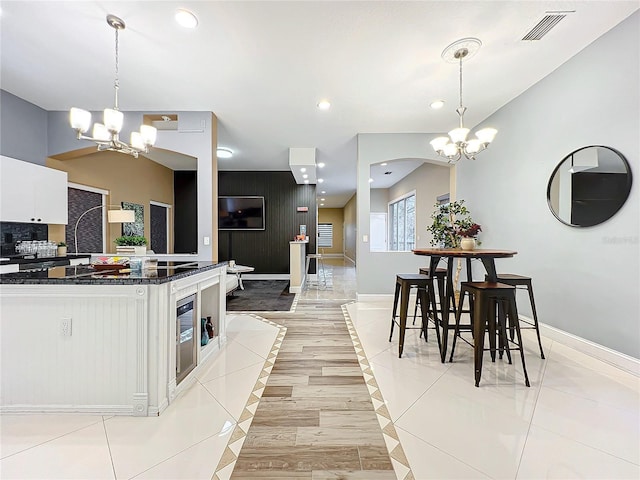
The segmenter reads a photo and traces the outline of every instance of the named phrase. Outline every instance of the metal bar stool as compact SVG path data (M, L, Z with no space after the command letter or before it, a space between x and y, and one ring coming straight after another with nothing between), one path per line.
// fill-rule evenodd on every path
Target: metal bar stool
M488 282L462 282L461 287L461 304L466 293L474 297L474 304L472 320L474 335L473 344L460 336L460 330L459 326L461 313L461 308L456 314L456 325L450 357L450 363L453 359L456 342L458 337L474 347L475 386L478 387L481 377L484 346L485 328L489 333L490 350L492 361L495 361L496 345L496 331L499 336L499 349L501 356L504 350L507 354L508 360L511 365L510 350L519 350L525 378L525 386L530 386L525 360L519 321L517 312L515 296L515 287L508 284ZM506 332L508 320L508 328L513 328L517 337L517 342L509 339ZM496 307L498 311L498 321L496 324ZM517 348L510 347L509 342L515 344Z
M316 260L316 282L314 286L319 289L320 283L319 277L321 271L322 279L322 284L325 289L327 285L326 280L326 275L325 268L323 260L323 256L320 254L307 254L306 259L306 265L305 267L306 275L309 275L309 272L311 260ZM310 282L305 282L306 286L310 286Z
M541 358L545 359L539 330L539 326L532 286L532 278L515 274L502 274L498 273L497 278L498 282L513 286L518 289L527 289L533 317L533 323L523 319L519 321L527 325L526 327L521 325L521 329L535 329L539 346ZM511 332L511 338L513 341L514 335L513 329Z
M425 342L427 339L427 331L429 312L433 312L436 333L439 350L441 346L440 332L438 327L437 310L433 280L430 276L418 274L397 274L391 323L391 329L389 339L391 342L395 323L397 323L400 329L399 352L399 358L402 356L406 329L415 328L420 328L425 335ZM422 323L420 327L406 327L410 292L412 288L417 288L417 295L422 306L421 311ZM396 315L399 298L400 300L400 315Z

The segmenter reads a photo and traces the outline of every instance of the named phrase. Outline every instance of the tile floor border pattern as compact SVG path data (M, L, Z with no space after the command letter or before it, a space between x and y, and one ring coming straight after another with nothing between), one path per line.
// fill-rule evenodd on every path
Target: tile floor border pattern
M350 302L341 306L342 311L356 354L367 387L369 391L376 415L381 428L387 449L398 480L415 480L414 476L402 446L381 392L363 348L358 335L347 309L347 305L354 302Z
M287 331L286 327L255 314L244 312L243 313L256 319L279 329L278 333L256 382L234 429L224 450L211 480L227 480L230 478L239 454L245 440L272 369ZM297 304L298 297L297 293L292 308Z

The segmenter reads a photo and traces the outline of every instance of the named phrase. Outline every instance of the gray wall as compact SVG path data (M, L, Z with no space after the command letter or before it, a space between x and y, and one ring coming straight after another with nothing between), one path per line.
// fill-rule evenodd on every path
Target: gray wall
M474 162L459 162L458 167L458 198L464 198L473 209L474 217L483 227L483 247L512 248L520 252L512 259L498 260L498 270L533 276L539 321L640 359L639 205L640 175L640 77L639 73L640 45L640 13L637 12L485 121L500 130L493 145ZM630 198L615 216L601 225L587 228L574 228L561 224L549 211L546 198L547 182L556 165L573 150L588 145L607 145L619 150L627 159L635 176ZM519 307L527 315L526 302L519 302Z
M41 165L45 165L47 154L47 112L39 107L3 90L0 90L0 154L6 156Z

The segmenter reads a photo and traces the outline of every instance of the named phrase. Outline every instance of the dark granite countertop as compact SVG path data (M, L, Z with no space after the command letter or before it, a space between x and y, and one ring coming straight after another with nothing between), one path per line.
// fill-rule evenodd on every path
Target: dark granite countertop
M227 262L221 263L195 261L191 262L158 262L158 268L136 272L121 273L117 270L102 270L98 271L87 265L53 267L0 274L0 284L54 284L111 285L160 284L180 279L219 267L226 266Z

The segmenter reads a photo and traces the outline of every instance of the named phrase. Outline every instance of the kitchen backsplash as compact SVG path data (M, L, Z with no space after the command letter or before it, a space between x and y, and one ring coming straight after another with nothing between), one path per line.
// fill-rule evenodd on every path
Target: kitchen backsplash
M27 223L4 222L0 222L0 253L2 256L15 254L15 248L16 242L26 240L48 240L48 225Z

